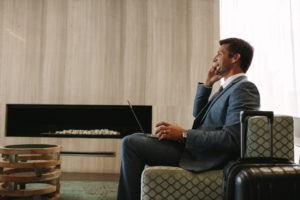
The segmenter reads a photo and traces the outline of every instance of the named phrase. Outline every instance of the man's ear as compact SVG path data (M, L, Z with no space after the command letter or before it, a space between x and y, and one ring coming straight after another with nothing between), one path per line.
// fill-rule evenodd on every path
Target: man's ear
M237 53L233 55L232 58L232 63L235 63L239 61L240 59L240 55L241 54Z

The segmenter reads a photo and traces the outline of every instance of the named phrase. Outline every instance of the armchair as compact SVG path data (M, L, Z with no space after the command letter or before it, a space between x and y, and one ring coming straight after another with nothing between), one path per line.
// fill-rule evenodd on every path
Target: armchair
M222 200L223 198L222 190L223 170L214 170L198 173L191 172L178 167L173 167L158 166L154 167L148 167L143 171L141 185L141 200L162 200L166 199L170 200L174 199L187 200ZM294 146L293 123L293 118L288 116L274 116L273 133L273 153L274 157L282 157L287 158L290 160L294 160ZM269 133L267 119L264 117L251 117L248 122L246 156L255 157L269 156Z

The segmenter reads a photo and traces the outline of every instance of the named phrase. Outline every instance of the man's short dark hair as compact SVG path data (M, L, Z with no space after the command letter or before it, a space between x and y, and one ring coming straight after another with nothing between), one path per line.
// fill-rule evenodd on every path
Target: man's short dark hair
M244 73L246 73L251 63L253 56L254 49L253 48L249 43L241 39L237 38L226 38L228 39L220 40L219 43L221 45L225 44L229 44L229 45L227 49L229 52L229 56L231 57L236 54L240 54L240 66Z

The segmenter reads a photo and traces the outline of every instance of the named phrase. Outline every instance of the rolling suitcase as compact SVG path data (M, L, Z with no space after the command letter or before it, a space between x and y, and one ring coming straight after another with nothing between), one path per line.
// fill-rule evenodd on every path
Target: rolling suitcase
M224 169L223 190L224 200L280 200L284 199L293 200L300 200L300 166L289 161L283 158L273 158L272 134L273 112L253 111L242 111L240 119L241 125L241 153L240 158L236 161L232 161L226 165ZM268 122L270 129L270 157L259 157L245 158L244 155L246 147L246 125L250 116L265 116L268 118Z

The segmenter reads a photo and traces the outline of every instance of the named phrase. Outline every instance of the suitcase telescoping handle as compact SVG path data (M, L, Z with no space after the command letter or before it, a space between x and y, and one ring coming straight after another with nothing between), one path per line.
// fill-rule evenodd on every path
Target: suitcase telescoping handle
M265 116L267 117L270 131L270 157L273 157L273 141L272 143L273 138L272 127L274 119L274 113L271 111L256 111L249 110L245 111L241 111L240 114L241 133L240 139L241 143L241 152L240 157L243 158L244 158L246 147L246 135L247 127L246 125L248 122L249 117L254 116Z

